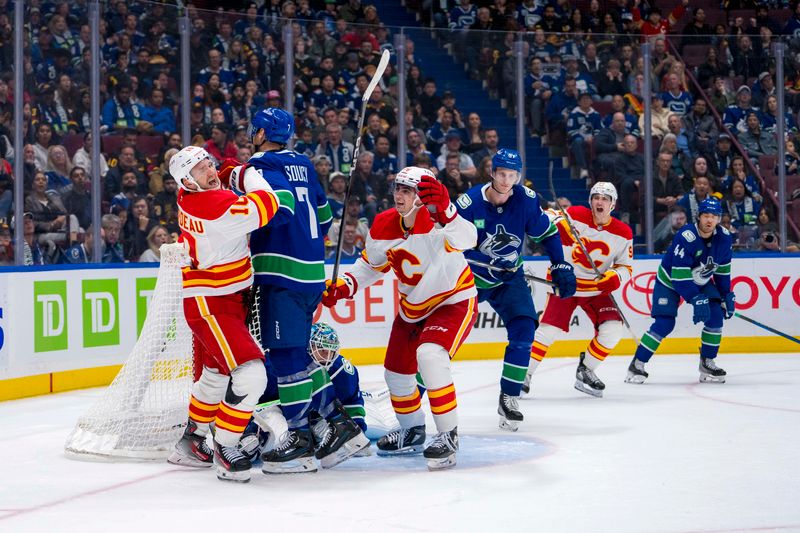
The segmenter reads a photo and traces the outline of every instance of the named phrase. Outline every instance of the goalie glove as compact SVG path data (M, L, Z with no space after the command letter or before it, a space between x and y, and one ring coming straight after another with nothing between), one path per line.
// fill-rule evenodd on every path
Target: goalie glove
M620 278L617 272L613 270L609 270L596 282L598 290L603 293L610 293L619 288L621 284Z
M351 299L357 290L357 283L354 277L349 274L345 274L341 277L339 277L335 280L326 280L326 287L322 297L322 304L329 308L334 307L339 300L344 299Z
M449 193L444 185L433 177L426 174L422 176L421 180L418 186L419 196L422 202L431 212L431 217L437 222L444 225L453 220L457 214L456 207L450 202Z
M696 324L700 322L706 322L710 317L709 297L701 293L693 297L690 302L693 307L693 323Z

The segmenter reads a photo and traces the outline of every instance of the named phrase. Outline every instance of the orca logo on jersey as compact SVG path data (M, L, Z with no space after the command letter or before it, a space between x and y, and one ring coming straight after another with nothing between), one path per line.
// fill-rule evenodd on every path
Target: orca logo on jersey
M710 280L714 273L720 265L714 261L713 257L709 256L705 264L701 264L692 269L692 276L693 280L697 285L702 286L706 285Z
M479 250L486 255L492 258L502 258L512 261L516 261L519 255L518 250L521 244L520 238L513 234L507 232L502 224L496 225L496 233L492 234L487 232L487 238L479 245Z
M595 252L599 252L599 257L607 257L611 252L609 245L603 241L594 241L584 237L580 237L588 253L592 256L596 257ZM580 246L573 246L572 251L572 259L575 264L582 266L588 270L593 270L592 262L590 264L590 259L585 256ZM598 261L594 260L594 265L598 267L604 262L602 260Z

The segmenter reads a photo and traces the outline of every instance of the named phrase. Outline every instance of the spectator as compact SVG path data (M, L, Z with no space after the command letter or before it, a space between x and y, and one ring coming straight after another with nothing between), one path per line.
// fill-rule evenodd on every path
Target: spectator
M102 232L104 239L104 249L102 263L121 263L125 262L122 245L119 242L120 234L122 225L119 216L112 214L104 214L101 220Z
M579 93L588 93L593 100L596 96L599 99L597 95L597 86L593 77L589 74L580 72L578 65L578 60L576 56L570 55L565 55L561 58L565 65L565 77L576 79L576 86Z
M479 113L472 112L467 115L467 122L465 130L466 143L465 141L464 151L469 154L475 153L483 148L483 135L484 131L481 125L481 119Z
M351 196L348 202L346 213L344 213L346 225L351 224L355 226L356 232L354 239L355 244L362 248L365 246L366 240L369 233L369 226L366 218L361 216L362 208L361 199L357 196ZM333 221L327 236L331 246L338 242L340 228L342 223L340 218Z
M329 178L331 171L331 163L329 158L324 155L319 155L312 158L319 183L327 195L329 191Z
M67 213L74 215L77 219L78 225L81 230L88 227L91 222L92 212L92 205L89 187L90 181L85 171L82 167L76 166L70 170L70 177L71 185L68 191L62 196L62 200Z
M732 145L730 134L722 132L718 137L716 146L711 155L709 162L711 172L717 176L721 176L725 174L730 167L734 154L731 149Z
M232 71L222 67L223 59L222 54L219 50L211 48L207 53L207 66L201 70L196 77L197 82L203 84L208 84L214 74L219 77L220 90L226 94L237 79Z
M325 128L325 138L320 142L315 155L326 155L331 162L332 170L343 173L348 174L353 161L354 146L352 144L342 141L342 128L336 121L335 123L327 124Z
M540 137L544 134L544 112L545 106L552 95L552 89L548 80L542 71L542 60L540 57L532 56L529 62L529 71L526 75L524 82L526 102L527 109L529 109L529 127L533 135Z
M382 173L378 174L373 171L374 154L369 151L363 151L359 153L356 163L356 167L351 178L351 195L364 199L363 209L366 217L370 224L377 214L379 200L387 197L388 193L388 183L387 176Z
M723 123L726 128L737 135L747 130L746 118L748 114L756 110L751 105L751 90L747 85L743 85L736 90L736 104L728 106L725 111L723 118Z
M151 216L149 203L146 197L142 196L135 198L131 203L129 214L127 219L122 229L123 241L127 260L136 261L142 253L149 248L147 238L152 228L159 226L158 221L153 219Z
M625 114L618 112L613 114L611 125L600 130L594 142L595 168L598 172L610 172L613 168L615 162L620 154L624 152L624 139L627 133L625 129Z
M48 190L55 190L61 195L71 183L69 177L72 166L66 148L60 145L54 145L49 147L46 171L46 175L48 179Z
M427 78L424 83L423 88L423 94L418 98L421 108L422 114L431 125L438 120L438 112L442 105L442 99L436 94L437 88L436 81L432 78Z
M760 123L764 132L767 133L777 135L778 109L777 96L771 95L766 98L765 105L759 117ZM788 110L784 114L784 135L791 136L798 134L798 127L792 114Z
M37 170L43 170L47 169L48 151L50 147L53 135L52 127L48 123L40 122L36 128L36 142L32 145L35 153L36 158L35 163Z
M399 170L397 157L389 152L390 148L390 142L388 136L381 134L376 138L372 171L384 177L396 174Z
M64 245L67 241L67 229L70 221L60 195L53 191L47 189L47 176L39 170L35 175L31 192L25 199L24 210L32 214L35 222L36 235L39 242L47 247L47 256L53 258L57 245Z
M658 93L653 93L651 98L651 135L656 138L660 139L669 133L668 121L671 112L663 106L663 102L662 95ZM640 131L645 132L643 112L639 117L638 123Z
M357 245L358 229L356 222L349 219L344 223L344 233L342 237L342 242L341 257L345 259L352 258L359 258L364 248ZM327 258L331 258L335 257L336 249L332 248ZM334 237L329 237L331 242L338 242L332 238ZM332 226L330 230L334 230Z
M426 136L428 141L428 145L432 154L439 154L444 150L445 146L446 137L452 134L457 136L463 141L464 139L463 132L454 125L454 113L450 110L441 110L440 119L427 131Z
M721 184L721 192L726 194L730 193L733 181L739 179L744 185L747 190L747 194L755 198L758 202L762 202L762 197L760 193L760 187L755 177L751 175L748 175L744 158L740 156L736 156L732 158L730 167L727 174Z
M168 107L163 105L164 99L164 91L158 88L154 88L151 92L150 97L150 105L144 108L145 116L145 120L153 124L152 132L168 135L176 130L175 117L173 111Z
M634 24L639 30L643 37L665 36L674 25L682 18L689 3L689 0L682 0L682 4L675 7L666 19L662 18L661 11L656 7L651 7L648 15L647 20L643 20L638 6L634 5L632 10Z
M105 182L104 197L109 200L115 195L120 192L122 183L122 174L126 172L131 172L137 177L137 184L136 193L143 195L148 193L149 186L147 177L141 172L135 156L135 148L129 145L125 145L120 149L119 160L116 166L110 169L106 175Z
M668 119L668 126L669 132L675 136L679 152L685 154L689 157L693 157L693 156L689 143L689 139L684 130L681 118L678 114L672 113Z
M639 182L644 174L644 158L637 150L637 139L632 135L626 135L623 142L624 150L619 155L613 169L611 180L619 191L619 199L618 208L620 212L620 218L623 222L630 223L636 219L630 215L635 211L634 196L639 186Z
M73 162L74 166L84 168L88 178L101 178L105 176L109 168L104 154L100 151L99 155L100 171L99 176L92 176L91 157L92 137L91 132L85 132L83 139L83 145L75 153L73 157Z
M482 148L472 153L471 156L474 166L478 167L480 162L485 158L494 156L498 150L499 142L499 136L497 130L494 128L488 128L483 131L483 143Z
M752 41L749 35L743 34L738 36L737 41L737 46L733 61L733 67L734 75L741 76L745 79L757 77L764 69L764 62L759 52L753 48Z
M694 180L694 186L692 190L681 197L678 203L686 212L689 218L690 223L695 223L698 219L698 212L699 204L704 200L711 197L710 190L711 185L708 177L700 176Z
M693 11L693 20L685 26L681 32L682 36L680 43L680 51L683 55L684 49L687 45L710 45L713 33L713 29L709 25L705 23L706 19L706 15L705 10L701 7L696 7Z
M468 179L475 178L477 171L471 158L461 151L461 135L454 131L450 131L446 137L445 146L442 150L442 154L436 159L436 165L439 170L443 170L446 165L446 161L449 156L453 155L457 156L460 173Z
M563 90L559 92L555 92L547 104L545 114L550 133L557 133L562 134L566 133L566 124L570 113L578 104L578 98L577 86L575 80L567 78L564 82ZM543 138L543 143L549 140Z
M682 89L680 80L678 75L674 73L669 73L666 77L666 91L662 93L662 98L664 105L669 111L678 115L681 117L687 113L692 106L693 98L688 92Z
M444 156L439 156L445 158L445 163L439 173L438 178L447 188L451 201L455 202L458 197L469 189L472 185L471 178L466 175L460 168L460 155L456 152L452 152Z
M675 134L669 133L663 138L658 152L667 151L673 155L672 166L673 171L681 178L683 177L689 164L688 165L686 154L678 149L677 140Z
M24 190L29 190L32 185L34 175L38 171L36 159L36 152L33 144L24 145L22 154L23 160L23 168ZM45 170L43 166L41 170Z
M15 253L12 241L12 236L8 225L4 221L0 221L0 265L3 266L14 265L15 261Z
M683 130L688 138L689 148L689 152L697 154L708 154L713 148L717 140L719 133L714 117L708 112L706 99L698 98L694 103L691 112L684 115L682 120L683 126Z
M117 131L126 128L135 128L141 131L149 131L153 125L145 120L144 109L137 103L131 101L131 88L130 81L120 81L115 87L115 96L107 101L104 105L102 111L102 125L101 132Z
M141 263L161 263L161 245L169 243L169 234L164 226L153 226L147 236L147 248L137 260Z
M762 130L758 114L755 112L749 112L746 119L747 130L739 135L739 141L742 147L754 163L758 164L758 158L763 155L775 155L777 152L777 142L774 134L766 132Z
M376 113L372 113L366 121L366 127L362 135L362 148L369 150L374 150L375 142L378 135L384 133L380 118L380 116Z
M754 226L756 225L761 206L760 202L754 199L747 190L743 181L738 178L734 178L730 186L730 192L724 202L725 211L731 216L731 224L741 232L744 226Z
M791 139L787 139L785 146L785 158L784 162L786 175L794 175L798 174L798 168L800 168L800 157L796 150L794 141ZM777 161L774 171L777 176L778 173L778 164Z
M178 217L177 194L178 184L171 175L167 174L163 176L163 190L155 194L153 201L153 217L162 225L166 227L169 233L178 232Z
M769 96L777 96L774 80L770 72L765 71L760 73L756 82L751 89L752 97L752 106L766 112L766 101Z
M23 213L23 227L24 249L24 265L42 265L50 262L43 251L39 244L36 232L36 228L34 218L32 213L27 211ZM14 229L14 221L12 218L11 229Z
M605 128L609 128L612 124L614 113L623 113L625 119L625 132L633 135L640 139L641 135L641 132L638 125L638 116L629 112L627 103L624 96L620 95L614 95L611 100L611 111L602 119L602 126Z
M697 177L707 177L710 185L712 194L719 188L719 180L710 172L707 159L701 156L697 156L692 162L690 167L683 177L682 182L682 188L684 192L689 192L693 186Z
M700 87L704 89L713 88L717 80L722 81L724 87L724 78L728 76L729 71L729 67L719 59L717 48L713 46L709 46L704 63L698 66L697 71L697 80ZM729 102L725 102L723 109L729 105Z
M598 85L598 92L602 99L608 101L612 101L614 96L623 96L627 91L619 60L613 58L608 61L607 67L604 72L598 75L599 80Z
M347 183L347 179L346 175L338 171L333 171L329 177L329 191L327 198L331 208L332 214L334 219L341 219L344 211L344 205Z
M406 142L407 148L405 165L408 166L412 165L415 158L421 154L425 154L432 158L432 154L424 148L426 147L422 142L422 137L417 129L412 128L407 130L407 140Z
M476 164L477 172L476 177L474 181L475 184L481 184L490 183L492 180L492 156L485 156L480 162Z
M91 224L85 230L83 243L79 242L66 249L60 258L59 262L66 264L86 264L92 262L93 246L93 228ZM101 239L104 235L104 232L101 228Z
M238 154L238 150L235 144L229 139L227 126L223 123L213 124L211 131L211 138L205 143L203 147L214 160L215 165L220 165L225 158L236 158Z
M657 155L656 165L653 182L654 212L654 218L657 223L662 220L669 210L673 208L684 193L681 181L672 169L672 162L673 156L670 152L664 151Z
M686 211L680 206L674 205L656 226L653 233L654 245L654 252L660 254L665 253L671 244L674 237L688 222Z
M33 124L48 123L56 134L60 136L66 134L68 130L68 117L66 109L55 101L55 89L51 83L43 83L38 88L38 98L36 103L32 109L32 120Z
M585 92L580 95L577 106L571 112L567 121L567 130L570 141L570 149L580 174L580 179L587 179L589 175L587 157L587 152L591 147L595 136L601 128L601 121L599 113L592 108L592 99L589 93Z

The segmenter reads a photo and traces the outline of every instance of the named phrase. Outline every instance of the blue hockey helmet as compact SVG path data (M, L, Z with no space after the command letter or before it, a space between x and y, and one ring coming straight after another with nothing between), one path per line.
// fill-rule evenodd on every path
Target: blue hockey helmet
M323 367L328 368L338 356L340 343L337 332L329 325L323 322L316 322L311 328L308 351L314 360Z
M701 201L698 207L698 214L709 213L714 215L721 216L722 214L722 206L719 200L713 197L709 197L702 201Z
M248 135L251 142L259 130L263 129L265 133L265 140L278 144L286 144L294 132L294 120L292 115L282 109L272 107L258 111L251 120Z
M522 159L520 155L516 150L501 148L497 152L492 158L492 173L499 167L506 168L521 172L522 168Z

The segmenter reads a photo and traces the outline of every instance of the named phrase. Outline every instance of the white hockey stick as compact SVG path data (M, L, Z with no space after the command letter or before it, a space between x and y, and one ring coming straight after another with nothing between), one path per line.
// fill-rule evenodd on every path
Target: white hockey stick
M355 145L344 202L345 210L346 210L352 187L357 160L360 151L362 134L366 108L369 100L375 88L379 82L388 64L390 58L390 54L388 50L384 50L373 77L363 95L361 107L356 134L356 140ZM335 282L337 278L340 264L344 231L345 212L343 211L338 238L333 271L331 279Z

